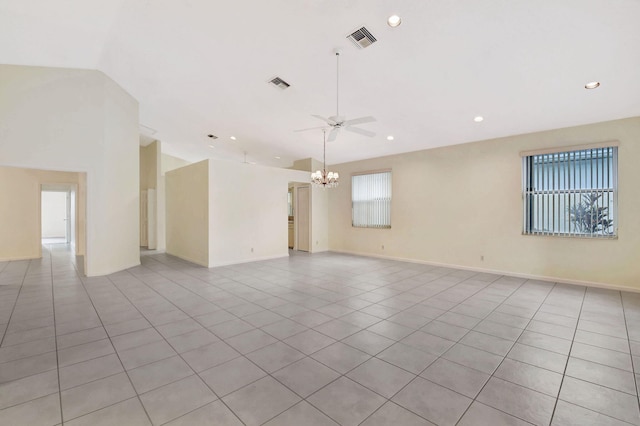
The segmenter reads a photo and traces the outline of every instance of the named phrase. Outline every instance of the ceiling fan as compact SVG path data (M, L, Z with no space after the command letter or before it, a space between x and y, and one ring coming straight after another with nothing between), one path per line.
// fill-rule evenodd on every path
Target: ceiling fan
M299 132L318 129L323 129L327 127L326 125L331 127L327 140L329 143L335 140L340 130L343 129L347 131L360 134L369 137L375 136L375 133L355 126L355 125L369 123L377 121L374 117L370 116L363 117L347 120L345 116L340 116L339 111L339 57L341 52L339 48L335 50L337 75L336 82L336 115L325 118L319 115L312 115L312 116L325 122L325 126L316 127L297 130L294 132Z

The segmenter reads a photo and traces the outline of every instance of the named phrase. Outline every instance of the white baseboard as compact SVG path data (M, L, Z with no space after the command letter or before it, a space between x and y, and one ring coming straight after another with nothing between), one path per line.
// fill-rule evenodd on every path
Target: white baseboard
M495 274L515 277L543 281L547 282L567 284L593 287L612 290L640 293L640 288L635 287L615 285L606 283L577 280L539 275L528 274L509 271L481 268L462 265L451 264L415 259L390 256L352 251L344 250L335 250L328 251L337 253L399 261L434 266L452 268L477 272Z
M166 254L170 255L174 257L178 258L197 265L205 267L208 267L208 264L199 260L196 260L191 258L187 256L179 255L166 250Z
M29 260L39 259L43 257L41 255L39 256L24 256L12 257L0 258L0 262L16 261Z
M253 258L237 260L220 262L215 262L209 266L210 268L226 266L239 264L255 262L262 261L277 259L287 257L289 256L288 251L286 254L267 256Z

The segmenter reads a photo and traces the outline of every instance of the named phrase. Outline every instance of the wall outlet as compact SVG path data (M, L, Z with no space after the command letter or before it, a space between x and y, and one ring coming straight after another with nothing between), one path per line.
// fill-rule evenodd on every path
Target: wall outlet
M484 255L481 255L480 258L481 261L484 261Z
M251 248L251 252L253 253L254 252L254 248Z
M319 243L318 239L317 241L316 239L316 245L320 244Z
M384 245L383 246L382 244L381 249L384 250Z

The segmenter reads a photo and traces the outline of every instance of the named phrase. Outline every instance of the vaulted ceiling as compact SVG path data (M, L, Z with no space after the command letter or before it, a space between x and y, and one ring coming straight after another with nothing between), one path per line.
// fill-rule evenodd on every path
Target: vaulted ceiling
M231 0L0 0L0 63L95 69L101 70L139 100L142 131L162 141L165 152L193 161L209 157L243 160L245 151L249 159L263 165L288 166L294 159L322 156L322 131L296 133L292 131L323 124L310 115L333 116L336 105L336 65L333 50L341 47L340 112L348 118L375 115L377 122L360 126L378 133L373 139L345 131L327 147L327 163L336 163L453 144L640 115L640 0L446 0ZM366 49L357 49L345 36L365 25L378 41ZM266 83L277 75L292 85L283 91ZM387 16L398 14L403 23L394 29L387 25ZM597 90L585 90L584 84L596 80L602 82ZM481 123L473 122L476 115L485 117ZM207 134L219 136L214 141Z

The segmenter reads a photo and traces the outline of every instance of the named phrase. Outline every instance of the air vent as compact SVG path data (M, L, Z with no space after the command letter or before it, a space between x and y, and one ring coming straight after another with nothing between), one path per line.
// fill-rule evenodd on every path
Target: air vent
M291 85L279 77L275 77L269 81L269 83L283 90L288 88Z
M362 27L346 37L353 42L356 46L361 49L365 48L369 46L377 41L375 37L365 28L367 27Z

